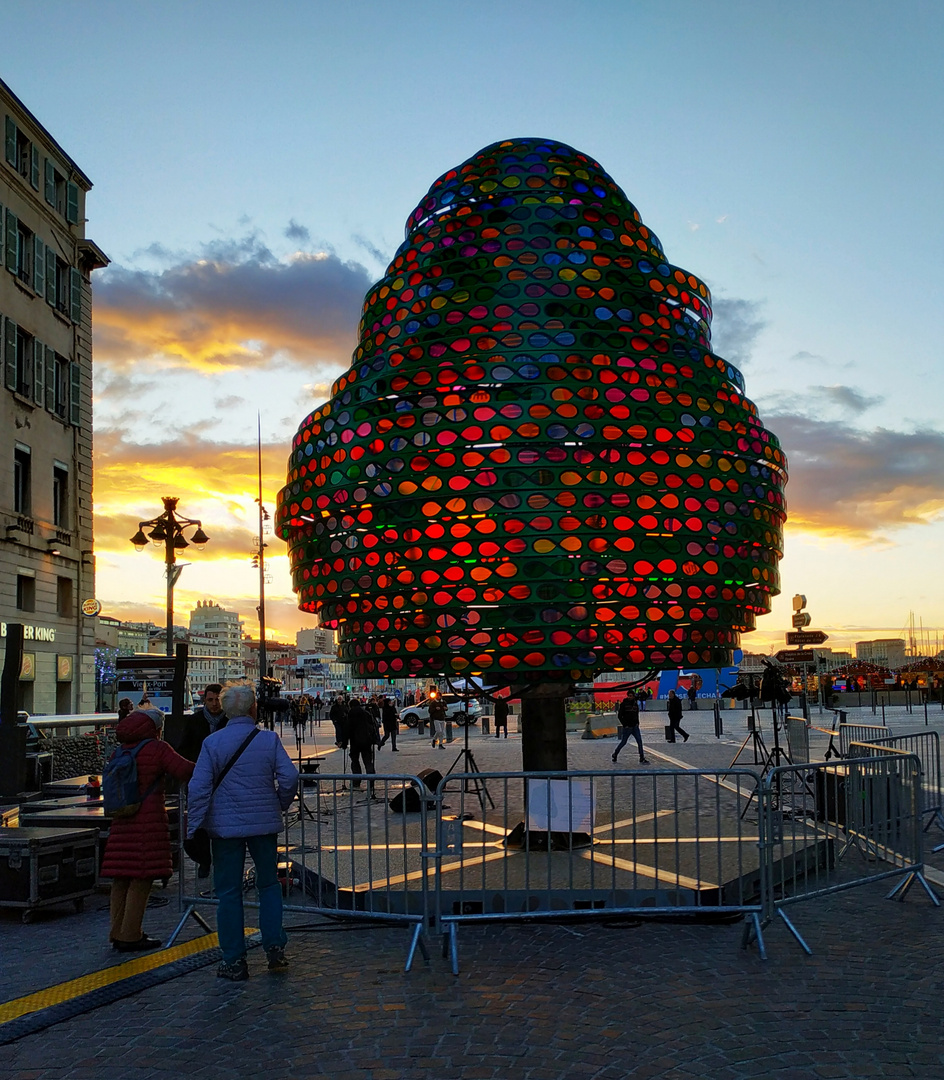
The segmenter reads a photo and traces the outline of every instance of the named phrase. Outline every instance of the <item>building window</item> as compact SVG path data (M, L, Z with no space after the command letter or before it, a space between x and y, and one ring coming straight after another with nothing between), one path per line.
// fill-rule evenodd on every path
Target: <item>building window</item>
M71 578L61 576L57 578L57 611L60 617L71 618L73 614L73 599L74 595L73 582Z
M5 154L7 162L25 179L29 182L34 189L39 190L39 154L38 149L18 127L13 119L7 115L5 127Z
M14 509L17 514L30 516L32 511L31 502L31 455L29 449L17 445L14 449Z
M35 612L35 578L25 575L17 575L16 596L16 606L18 610L26 612Z
M53 469L53 524L58 528L65 530L70 530L69 503L69 473L67 467L57 463Z
M76 184L69 182L66 178L56 167L54 163L47 158L45 162L44 192L47 203L55 209L72 224L78 223L78 188Z
M49 393L47 408L62 420L67 422L70 406L70 366L70 362L59 354L53 353L52 367L47 369L50 373L53 381L48 393Z
M34 381L34 370L36 363L33 337L11 320L6 318L4 329L4 360L5 382L7 388L27 397L32 396Z
M16 250L13 271L22 282L32 288L34 282L33 278L35 246L33 232L18 220L14 235L7 243L16 243Z

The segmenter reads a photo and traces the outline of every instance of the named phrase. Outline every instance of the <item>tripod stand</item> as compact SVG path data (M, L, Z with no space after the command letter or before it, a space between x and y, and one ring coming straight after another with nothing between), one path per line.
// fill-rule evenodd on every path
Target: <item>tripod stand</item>
M471 725L468 718L468 700L466 696L466 723L464 729L464 743L455 760L446 772L447 776L454 771L458 771L473 774L465 780L465 791L474 790L480 802L483 818L486 812L485 799L494 810L495 804L488 790L486 782L482 779L472 751L469 746L469 732ZM458 768L461 762L463 768Z
M297 793L298 811L287 818L285 827L289 828L298 823L305 817L314 822L318 819L315 814L305 803L304 790L306 773L302 771L302 750L304 735L304 725L298 722L295 726L296 753L299 778ZM317 756L317 742L316 745L316 756L312 760L320 762L321 758Z
M788 751L780 745L777 707L774 703L772 717L774 744L772 749L768 749L763 736L755 706L756 689L752 675L747 686L750 711L748 722L749 731L728 767L734 767L749 742L752 744L754 766L760 766L761 778L766 778L769 772L784 763L793 764ZM743 820L756 794L755 790L750 796L740 815Z

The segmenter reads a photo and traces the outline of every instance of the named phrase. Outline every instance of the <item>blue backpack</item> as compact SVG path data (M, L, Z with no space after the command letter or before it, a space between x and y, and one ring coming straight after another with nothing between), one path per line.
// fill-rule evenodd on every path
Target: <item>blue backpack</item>
M117 747L104 769L102 779L103 810L106 816L113 818L131 818L137 813L144 800L156 789L159 778L152 783L144 793L140 792L137 764L137 755L141 748L154 739L144 739L133 748Z

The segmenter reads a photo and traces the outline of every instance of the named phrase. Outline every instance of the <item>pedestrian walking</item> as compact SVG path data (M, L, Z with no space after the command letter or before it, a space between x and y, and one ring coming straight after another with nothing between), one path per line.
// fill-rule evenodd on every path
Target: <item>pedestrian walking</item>
M636 740L639 753L639 763L644 764L650 764L645 755L641 736L638 701L634 690L629 690L618 708L617 717L620 728L620 739L612 756L612 761L616 763L620 752L632 736Z
M446 708L441 696L436 690L430 693L429 716L433 726L433 736L431 745L434 749L438 745L440 749L445 747L445 730Z
M682 735L685 742L689 740L689 734L682 729L681 722L683 712L682 701L678 697L675 690L669 690L667 704L670 733L670 737L668 741L675 742L675 734L677 733Z
M380 743L381 749L389 739L392 745L392 752L398 752L397 740L399 721L397 710L393 701L388 697L384 697L381 708L381 715L384 733Z
M169 775L180 781L190 780L195 765L174 751L169 744L158 738L158 730L154 720L142 711L134 710L119 722L115 732L119 743L112 760L126 750L135 754L138 792L142 797L139 807L132 816L116 816L112 819L100 876L112 879L110 903L110 939L116 952L132 952L158 948L162 942L145 934L142 928L143 918L154 879L170 878L173 871L169 824L164 799L164 777Z
M229 718L227 726L206 738L190 784L188 834L190 838L199 827L205 828L210 837L215 891L218 899L217 924L222 960L217 971L218 977L237 982L248 979L243 906L244 870L246 850L253 860L259 908L259 925L269 970L280 971L289 966L284 954L287 937L282 924L282 887L278 877L278 837L283 825L283 814L293 800L299 775L276 733L258 729L255 688L248 681L226 685L220 699Z
M697 689L693 680L690 684L687 691L687 695L689 703L689 711L697 710Z
M504 736L507 740L508 734L508 716L509 710L508 701L504 698L500 697L495 699L494 708L494 715L495 737L500 738L500 729L504 729Z

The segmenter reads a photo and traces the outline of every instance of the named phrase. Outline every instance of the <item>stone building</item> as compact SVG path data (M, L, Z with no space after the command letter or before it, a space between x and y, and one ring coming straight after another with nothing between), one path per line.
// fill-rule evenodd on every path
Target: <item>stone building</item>
M207 661L214 660L213 678L206 678L210 682L222 682L245 677L245 666L242 641L242 623L238 613L229 611L212 601L198 601L190 615L189 628L189 638L191 653ZM204 670L197 671L191 667L191 674L199 680L209 673L209 667Z
M18 706L35 715L93 711L95 704L95 616L83 614L82 603L96 596L92 527L92 369L91 272L109 263L99 248L85 236L86 198L92 182L26 106L0 81L4 147L0 160L0 347L3 371L0 410L0 636L11 621L24 624L26 640L18 690Z

